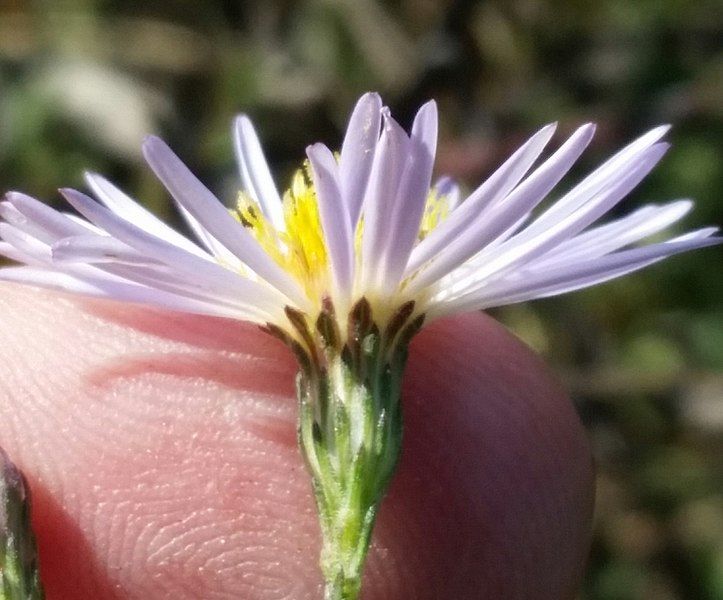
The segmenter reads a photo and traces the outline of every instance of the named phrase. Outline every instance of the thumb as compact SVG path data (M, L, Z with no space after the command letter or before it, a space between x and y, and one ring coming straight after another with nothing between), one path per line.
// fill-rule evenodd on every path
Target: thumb
M295 444L294 364L283 346L247 324L154 311L111 302L87 301L5 284L0 299L0 443L25 472L35 496L34 519L48 599L137 599L320 598L321 584L317 564L319 538L310 485ZM592 486L589 454L581 427L569 403L535 357L494 322L477 314L432 325L413 342L404 390L405 440L399 471L382 508L365 576L365 598L573 598L587 548Z

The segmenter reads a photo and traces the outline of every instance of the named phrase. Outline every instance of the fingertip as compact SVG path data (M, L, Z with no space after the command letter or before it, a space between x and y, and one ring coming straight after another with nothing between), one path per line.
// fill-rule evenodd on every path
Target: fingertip
M412 343L404 390L405 434L401 464L380 518L381 532L377 538L390 554L405 557L405 562L393 565L413 598L476 597L572 598L579 584L588 549L593 499L593 475L591 457L586 435L567 395L537 356L490 318L476 313L434 323ZM370 570L385 572L384 564L374 559ZM379 580L392 580L389 572Z
M0 444L9 443L36 487L39 535L55 598L74 598L73 586L98 597L147 597L172 589L178 599L232 593L237 596L313 598L319 593L318 531L308 479L294 443L293 357L282 344L248 324L153 310L117 303L79 300L14 285L3 285L0 303L5 318L0 323L0 391ZM584 432L567 396L535 355L492 320L477 313L431 324L412 343L403 394L405 430L400 468L381 511L366 572L367 598L569 598L578 584L588 542L592 493L590 457ZM77 551L80 560L67 562L67 553ZM210 565L201 576L195 569L197 564Z

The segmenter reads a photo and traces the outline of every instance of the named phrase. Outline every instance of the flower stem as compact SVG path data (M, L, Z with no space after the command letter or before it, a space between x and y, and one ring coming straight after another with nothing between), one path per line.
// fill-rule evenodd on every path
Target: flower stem
M358 598L363 567L379 504L396 465L401 444L401 413L399 399L401 372L395 377L387 364L378 373L371 371L363 378L339 356L325 369L311 373L301 372L298 379L300 407L300 443L311 472L323 539L320 563L326 582L326 600L353 600Z
M342 345L338 333L322 313L317 326L316 348L310 360L300 362L302 367L297 377L297 393L299 401L299 443L311 475L322 534L321 567L326 585L325 600L355 600L359 597L363 568L378 509L397 464L402 440L401 383L407 352L408 337L398 335L412 310L407 307L401 318L381 332L373 322L368 304L364 300L350 313L347 338Z
M339 577L333 580L327 580L324 595L324 600L358 600L361 585L361 581L359 577L351 579L347 579L340 575Z

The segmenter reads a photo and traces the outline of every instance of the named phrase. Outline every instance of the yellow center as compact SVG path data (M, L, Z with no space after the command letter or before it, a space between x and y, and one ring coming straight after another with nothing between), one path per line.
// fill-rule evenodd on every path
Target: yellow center
M297 170L293 176L290 188L283 194L283 210L285 231L278 231L267 221L258 205L244 192L239 192L236 209L231 212L237 220L249 230L260 245L280 266L297 280L310 298L320 298L329 291L328 253L320 220L316 193L309 174L308 163L301 169ZM420 226L419 240L423 239L449 215L448 198L430 190ZM362 217L355 233L356 255L360 254L363 223Z
M283 195L283 208L285 231L277 231L266 219L257 204L243 192L239 193L235 215L244 226L250 229L254 237L268 254L286 271L297 279L309 297L320 297L328 286L327 273L328 256L320 220L316 194L306 166L294 174L290 188Z
M450 211L449 206L448 197L444 195L440 195L432 188L428 194L418 236L420 241L426 237L429 233L448 217Z

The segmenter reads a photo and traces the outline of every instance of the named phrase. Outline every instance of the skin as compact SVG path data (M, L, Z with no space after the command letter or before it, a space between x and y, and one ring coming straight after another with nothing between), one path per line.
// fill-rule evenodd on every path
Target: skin
M63 295L5 283L0 288L0 444L26 474L34 496L34 518L48 600L108 599L301 600L322 597L317 557L320 542L309 481L295 442L294 361L286 348L251 325ZM558 600L575 597L588 550L593 492L591 459L586 437L567 396L534 354L489 317L473 313L431 324L412 343L404 388L405 438L399 470L381 510L365 573L364 600L486 598Z

